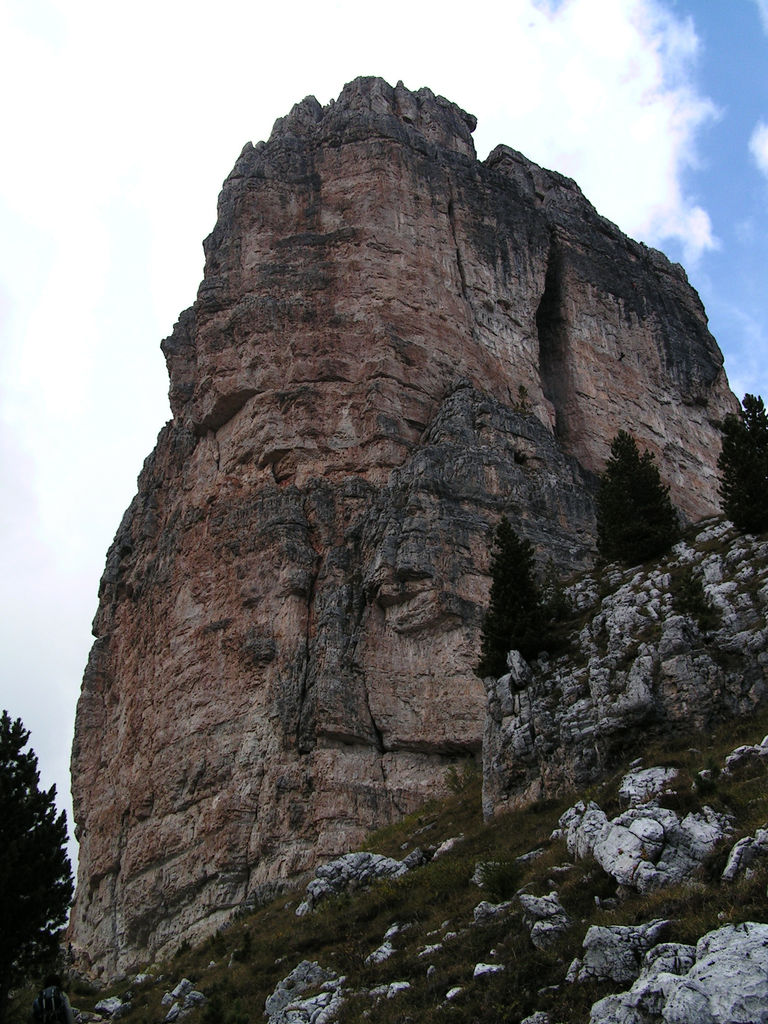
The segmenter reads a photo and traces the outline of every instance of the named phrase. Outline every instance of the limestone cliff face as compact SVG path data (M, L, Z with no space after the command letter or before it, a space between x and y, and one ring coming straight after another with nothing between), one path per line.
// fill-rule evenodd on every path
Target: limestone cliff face
M243 900L359 842L366 830L412 808L440 787L450 760L480 751L486 697L474 671L480 618L487 594L488 530L505 511L545 558L571 569L590 563L594 537L594 478L619 427L655 452L676 503L693 519L716 508L716 421L735 405L700 303L681 270L599 217L572 181L541 169L505 146L478 163L471 140L474 118L430 92L361 78L326 108L307 98L276 124L269 142L246 146L223 188L198 297L165 342L173 419L162 431L108 556L78 712L72 766L80 867L70 939L106 975L217 926Z

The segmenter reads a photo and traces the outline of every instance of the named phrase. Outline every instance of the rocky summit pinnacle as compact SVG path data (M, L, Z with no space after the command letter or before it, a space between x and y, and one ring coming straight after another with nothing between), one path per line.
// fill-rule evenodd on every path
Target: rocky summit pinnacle
M277 122L269 141L245 146L222 190L198 296L164 342L173 418L162 430L107 557L77 718L71 768L81 863L69 937L82 961L107 977L216 928L243 902L358 844L367 830L412 809L443 787L447 765L480 749L487 698L473 670L488 587L488 531L505 512L544 560L568 570L589 565L595 551L594 483L616 431L627 428L654 455L675 501L689 520L715 511L717 421L735 406L702 306L680 267L627 237L595 211L573 182L500 145L481 163L471 142L475 119L434 93L363 77L325 107L310 96Z

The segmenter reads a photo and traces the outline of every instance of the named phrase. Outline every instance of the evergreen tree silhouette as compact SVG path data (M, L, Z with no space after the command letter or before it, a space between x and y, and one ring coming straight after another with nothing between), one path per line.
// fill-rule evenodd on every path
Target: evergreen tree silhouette
M718 461L718 467L722 475L720 491L723 511L740 531L758 533L768 528L768 419L762 397L746 394L739 415L729 414L722 424L722 449Z
M73 883L70 862L66 852L67 834L65 813L56 814L55 786L47 791L40 791L36 756L33 750L25 751L29 736L20 719L12 721L7 711L3 711L0 721L0 821L2 825L2 840L0 847L0 1023L5 1019L10 989L24 980L29 972L53 962L57 954L60 928L64 925L73 892Z
M658 556L667 551L680 535L677 513L669 497L669 489L662 484L652 453L647 450L640 456L635 440L624 430L618 432L611 445L611 454L601 479L598 497L598 551L608 560L619 560L630 566Z
M518 536L504 516L495 529L490 569L492 581L490 590L489 607L484 619L481 635L481 656L477 671L480 676L502 676L506 671L506 658L509 650L517 649L526 659L535 656L542 648L545 614L534 570L534 551L530 542Z

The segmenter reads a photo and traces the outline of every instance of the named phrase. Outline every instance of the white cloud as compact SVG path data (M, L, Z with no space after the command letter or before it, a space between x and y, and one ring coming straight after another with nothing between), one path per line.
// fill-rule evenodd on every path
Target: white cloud
M768 0L754 0L757 7L766 34L768 34Z
M494 115L494 142L505 141L543 164L573 176L600 212L617 222L625 231L657 246L673 238L681 242L690 260L716 245L709 215L685 189L685 173L698 165L696 143L698 132L718 115L714 104L697 90L693 76L700 46L691 19L676 19L665 6L652 0L615 0L609 6L599 0L566 0L557 7L524 5L534 14L534 28L522 33L522 17L505 36L505 46L510 38L509 91L491 104ZM491 143L481 121L477 135ZM512 137L498 136L505 129Z
M764 394L765 376L765 354L768 347L765 325L748 309L724 303L719 311L724 323L728 326L729 346L726 361L726 365L730 386L739 399L746 394Z
M749 149L760 171L768 177L768 124L759 121L753 132L749 142Z

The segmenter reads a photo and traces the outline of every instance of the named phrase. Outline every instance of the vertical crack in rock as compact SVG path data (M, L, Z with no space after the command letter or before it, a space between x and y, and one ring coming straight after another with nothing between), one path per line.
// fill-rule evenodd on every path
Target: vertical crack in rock
M567 440L569 431L568 412L570 385L568 341L567 327L564 306L563 259L557 239L552 235L545 276L544 289L535 315L539 347L539 360L543 393L553 406L555 414L555 428L558 439Z
M461 286L461 293L469 314L469 322L474 337L475 336L477 319L473 305L468 291L466 273L458 237L454 201L454 187L449 177L448 182L449 195L448 206L448 215L452 238L455 249L456 262Z
M261 771L256 772L252 778L255 791L251 797L253 817L251 827L246 836L245 847L243 855L244 859L244 882L243 891L246 895L246 900L251 894L251 881L254 865L251 856L251 850L258 848L259 819L259 812L264 774L262 765ZM247 760L247 756L241 747L240 756Z
M363 690L365 695L365 703L370 719L371 727L377 750L382 756L385 752L384 737L383 733L376 720L371 705L369 691L363 676L362 681ZM385 776L382 763L382 776L386 782Z
M299 754L309 754L315 745L316 739L314 733L310 703L307 698L312 685L311 674L313 657L312 644L312 635L315 618L315 601L317 585L321 567L321 555L313 542L313 528L305 496L303 507L307 525L307 540L315 553L314 566L307 590L304 644L304 663L298 698L296 721L296 748Z
M385 751L383 732L376 721L370 701L370 696L364 671L356 663L356 651L359 640L366 608L366 597L362 581L358 578L350 584L352 593L351 600L354 610L354 620L344 647L343 660L350 668L351 673L364 694L364 702L370 721L371 732L377 751L382 755ZM359 534L353 543L353 556L354 564L359 565L362 557L360 539ZM382 768L382 775L385 781L384 773Z

